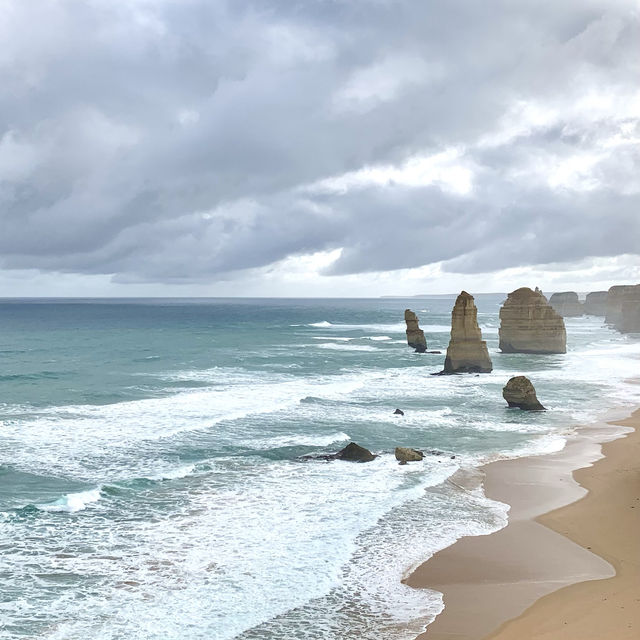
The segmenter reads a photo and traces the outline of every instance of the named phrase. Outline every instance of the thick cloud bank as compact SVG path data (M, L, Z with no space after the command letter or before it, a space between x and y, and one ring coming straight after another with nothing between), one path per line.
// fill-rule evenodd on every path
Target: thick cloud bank
M640 234L640 107L639 8L632 0L485 0L311 0L303 2L269 0L42 0L0 0L0 268L112 275L119 282L195 282L211 280L297 256L341 249L325 273L346 274L391 270L443 262L444 270L463 273L638 253Z

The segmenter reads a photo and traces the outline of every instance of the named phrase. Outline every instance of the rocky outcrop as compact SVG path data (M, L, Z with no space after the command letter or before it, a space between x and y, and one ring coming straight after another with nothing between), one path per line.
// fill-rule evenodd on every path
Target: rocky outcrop
M397 415L404 416L404 412L400 409L398 408L392 413L395 415Z
M473 296L463 290L456 300L452 313L451 336L445 360L444 373L470 372L479 373L492 372L492 363L488 353L486 342L482 340L482 334L477 322L477 310Z
M503 353L520 353L553 354L566 353L566 331L563 319L549 304L546 298L538 288L533 292L530 288L524 287L514 291L509 294L500 311L499 347Z
M599 316L606 316L607 295L608 295L607 291L598 291L596 292L592 292L587 294L584 305L584 312L586 315Z
M418 317L414 312L407 308L404 313L405 322L407 327L406 332L408 345L413 348L418 352L425 352L427 348L427 345L424 333L419 327L418 321L419 321Z
M583 304L579 300L577 293L573 292L561 292L552 294L549 300L549 304L553 307L556 312L563 317L575 317L582 316L584 312Z
M530 380L524 376L517 376L511 378L503 389L503 397L507 402L509 407L516 407L525 410L545 410L545 407L538 401L534 387Z
M395 457L401 464L405 464L412 461L419 461L423 459L424 455L421 451L409 448L403 447L395 447Z
M353 442L350 442L349 444L335 455L335 459L357 462L368 462L373 460L377 457L365 448L360 446Z

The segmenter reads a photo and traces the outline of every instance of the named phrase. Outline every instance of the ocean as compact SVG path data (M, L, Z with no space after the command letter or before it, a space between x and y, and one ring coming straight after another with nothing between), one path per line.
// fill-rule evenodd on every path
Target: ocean
M0 637L10 639L174 640L413 639L443 607L439 592L413 590L400 582L408 571L461 536L493 532L507 524L508 506L485 498L477 482L478 466L489 461L560 450L576 427L640 404L640 386L627 381L637 374L640 342L603 326L602 317L567 318L567 355L501 354L498 350L498 311L505 294L476 295L479 322L495 368L489 375L430 376L443 368L455 295L404 299L238 299L0 300ZM510 375L529 375L547 412L508 410L500 392ZM300 459L304 455L338 451L351 440L381 455L368 464ZM417 354L405 344L403 309L417 312L432 354ZM424 461L400 466L392 453L397 445L427 451Z

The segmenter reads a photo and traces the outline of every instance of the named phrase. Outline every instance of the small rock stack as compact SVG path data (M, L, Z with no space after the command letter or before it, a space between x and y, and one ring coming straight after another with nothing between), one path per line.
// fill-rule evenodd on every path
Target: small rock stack
M404 316L407 327L406 332L408 345L417 351L422 353L426 351L427 345L424 333L419 327L417 315L410 309L405 309Z

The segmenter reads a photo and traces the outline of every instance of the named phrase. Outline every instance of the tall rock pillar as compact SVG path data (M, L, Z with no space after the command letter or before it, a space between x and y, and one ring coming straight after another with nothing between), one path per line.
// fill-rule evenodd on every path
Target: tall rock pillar
M477 310L473 296L463 290L457 298L452 311L451 337L447 352L444 368L444 373L470 372L487 373L492 371L492 362L489 356L486 342L482 340L482 334L477 322Z
M419 352L426 352L427 345L424 333L419 327L417 315L409 309L406 309L404 313L405 322L407 326L406 331L408 345Z

